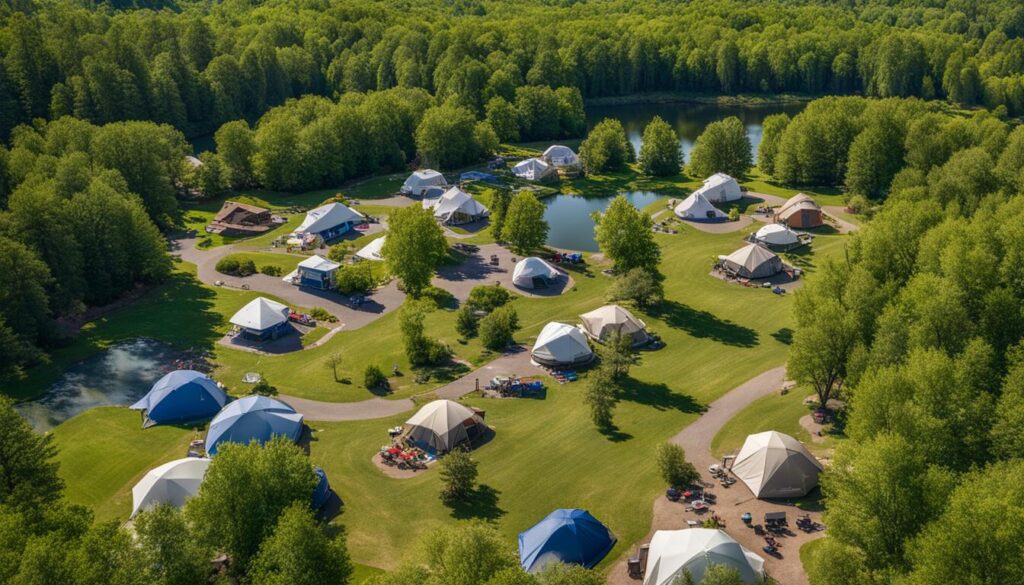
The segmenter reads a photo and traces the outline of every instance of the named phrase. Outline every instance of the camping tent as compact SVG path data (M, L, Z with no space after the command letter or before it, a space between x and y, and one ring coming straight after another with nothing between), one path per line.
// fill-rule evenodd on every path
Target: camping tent
M133 508L131 513L132 517L159 504L168 504L180 508L187 499L197 494L211 460L207 458L198 458L192 457L172 461L159 466L149 471L132 489Z
M603 559L615 544L616 539L609 529L588 512L580 509L557 509L531 528L519 534L518 541L521 566L528 572L540 571L550 562L559 562L581 565L590 569Z
M577 154L569 147L562 145L552 145L546 149L542 155L543 160L556 167L574 167L579 165L579 159Z
M782 271L784 265L779 257L764 247L757 244L750 244L726 256L719 256L720 263L725 270L740 277L747 278L768 278Z
M490 214L488 209L469 195L457 187L453 187L438 198L423 201L423 206L432 211L435 218L446 224L458 224L472 222L483 218Z
M533 360L543 365L552 366L575 365L589 362L595 357L584 335L578 328L567 324L556 322L549 322L542 330L538 336L532 350Z
M325 472L321 467L314 467L314 471L318 479L317 485L313 493L311 506L314 511L319 510L328 502L332 490Z
M801 193L787 200L775 213L774 220L795 228L811 228L823 225L823 217L821 208L814 199L807 195Z
M206 438L206 451L211 456L215 455L220 444L228 442L247 444L254 440L262 444L279 435L287 437L293 441L298 441L302 433L304 418L288 405L278 400L264 396L250 395L230 403L218 413L211 422Z
M446 187L447 183L445 178L440 172L430 169L424 169L413 172L405 181L400 189L401 193L417 196L422 196L425 190L431 187Z
M143 411L144 418L143 427L146 428L157 424L180 423L207 420L211 418L230 400L226 393L218 387L216 383L204 374L193 370L176 370L165 375L153 385L148 393L129 408Z
M716 208L699 192L692 193L675 207L675 214L682 219L693 221L706 222L724 221L728 218L727 214Z
M447 452L462 443L471 441L482 431L484 424L481 416L466 406L449 400L435 400L425 405L404 424L405 436L414 442L419 443L439 453Z
M688 572L694 583L699 583L703 580L705 572L712 565L725 565L738 571L743 583L761 583L764 575L764 560L758 555L743 547L723 531L718 529L691 528L671 531L662 530L656 531L650 543L643 585L671 585L684 571Z
M383 257L381 254L386 236L383 236L372 241L356 252L355 257L367 260L378 261L383 261Z
M550 165L543 160L538 158L530 158L517 163L512 169L512 173L517 177L525 180L536 181L540 181L552 175L557 172L554 166Z
M285 305L262 297L258 297L244 306L230 318L230 323L239 327L245 332L258 337L263 337L273 332L289 321L290 309Z
M603 342L615 331L632 337L634 346L641 345L648 342L650 338L646 331L646 325L621 306L615 305L607 305L580 316L584 332L593 339Z
M818 476L822 466L806 449L799 441L787 435L773 431L768 431L748 436L742 448L733 463L731 470L734 475L748 486L756 498L783 498L804 496L818 484Z
M548 283L557 279L561 274L556 268L540 258L536 257L527 257L516 263L513 273L513 284L518 287L528 289L536 288L538 285L543 286Z
M721 203L738 200L742 198L742 191L737 181L732 177L724 173L716 173L703 181L703 185L694 192L701 194L712 203Z
M760 228L754 235L754 239L758 242L768 246L785 247L789 247L798 244L800 240L798 234L784 225L780 224L769 224Z
M319 236L326 241L337 237L349 231L353 225L365 222L365 216L341 203L334 202L316 208L307 212L305 219L295 231L296 236L309 234Z

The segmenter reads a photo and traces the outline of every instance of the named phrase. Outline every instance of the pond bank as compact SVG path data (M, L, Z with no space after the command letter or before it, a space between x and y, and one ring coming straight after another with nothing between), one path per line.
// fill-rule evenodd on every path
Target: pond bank
M804 104L821 96L816 96L797 94L756 94L722 95L706 94L686 92L653 92L645 93L593 98L585 100L585 107L601 107L627 105L662 104L709 104L731 106L742 106Z

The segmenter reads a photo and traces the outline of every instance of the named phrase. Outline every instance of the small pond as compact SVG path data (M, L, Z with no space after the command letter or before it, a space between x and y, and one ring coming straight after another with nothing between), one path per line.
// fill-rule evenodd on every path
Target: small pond
M17 409L37 431L44 432L50 430L66 420L95 406L130 405L144 395L157 380L170 370L181 354L162 342L148 339L137 339L119 343L71 367L38 399L16 405Z
M594 235L595 224L591 216L595 212L604 212L614 197L587 197L559 194L543 199L546 209L544 217L549 226L547 245L563 249L593 252L599 251ZM635 207L643 208L658 200L662 196L649 190L623 193Z

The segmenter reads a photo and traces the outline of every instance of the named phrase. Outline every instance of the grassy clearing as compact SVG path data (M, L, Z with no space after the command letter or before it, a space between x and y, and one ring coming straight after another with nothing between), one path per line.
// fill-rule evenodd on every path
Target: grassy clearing
M232 258L240 261L247 260L252 260L255 265L258 272L263 273L264 267L275 267L280 274L282 276L296 269L298 264L308 256L294 254L269 252L239 252L230 254L224 258Z
M784 395L774 394L759 399L753 402L724 425L711 442L712 453L717 457L738 451L748 435L772 430L787 434L803 442L808 449L815 453L823 453L835 446L835 438L828 436L820 443L813 442L810 433L799 424L799 419L813 411L813 407L804 404L804 398L808 395L807 391L798 389Z

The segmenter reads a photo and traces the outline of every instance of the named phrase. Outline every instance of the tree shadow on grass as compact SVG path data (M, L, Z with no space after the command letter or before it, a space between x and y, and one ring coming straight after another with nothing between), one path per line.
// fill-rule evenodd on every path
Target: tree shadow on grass
M621 431L614 423L604 427L599 427L598 430L608 440L615 443L624 442L634 438L632 434Z
M622 384L622 390L619 396L620 400L625 400L639 404L649 406L661 411L674 410L685 413L697 413L705 411L705 406L700 404L691 396L674 392L665 383L653 383L641 381L629 376Z
M491 486L484 484L480 484L469 498L449 504L451 511L451 516L457 519L479 519L493 522L504 516L506 512L498 504L500 492Z
M783 344L788 345L792 344L794 331L790 328L786 327L778 330L770 334L774 339Z
M653 307L649 312L652 316L664 321L669 327L680 329L697 338L709 338L727 345L743 347L752 347L758 344L758 333L754 330L720 318L709 312L698 310L676 301L666 300Z

